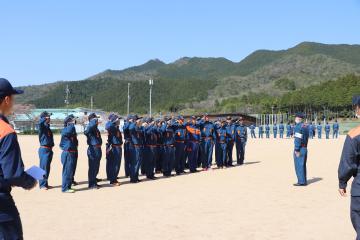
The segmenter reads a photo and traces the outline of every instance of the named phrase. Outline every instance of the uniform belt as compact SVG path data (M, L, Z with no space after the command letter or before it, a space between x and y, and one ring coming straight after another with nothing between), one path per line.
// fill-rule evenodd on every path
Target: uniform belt
M113 144L110 146L117 147L121 147L123 145L121 144Z
M199 143L199 141L195 140L189 140L189 142Z
M133 144L134 147L142 147L142 145L140 144Z
M177 143L184 143L186 141L182 140L176 140Z
M148 147L156 147L158 145L152 144L148 144L144 146Z
M304 144L301 144L301 148L302 147L306 148L308 146Z
M174 145L172 144L167 144L164 146L170 147L174 147Z
M100 148L102 146L99 144L95 145L90 145L93 147Z
M213 140L213 137L203 137L203 139L208 140L208 139Z
M76 150L62 150L65 152L69 152L74 153L79 152Z
M48 146L40 146L40 148L52 149L52 147Z
M225 144L227 142L223 141L219 141L218 143Z

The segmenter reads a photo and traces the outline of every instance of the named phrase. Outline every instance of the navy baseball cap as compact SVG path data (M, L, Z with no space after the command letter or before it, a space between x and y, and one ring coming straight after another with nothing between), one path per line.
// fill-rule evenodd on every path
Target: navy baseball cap
M118 121L120 119L118 115L114 114L111 114L109 117L109 121L113 122L114 123Z
M355 95L354 97L353 95L352 104L353 105L359 105L360 107L360 95Z
M95 118L99 118L99 116L94 113L90 113L88 117L89 122L90 120Z
M183 116L180 115L176 118L179 120L184 120Z
M65 125L74 120L75 118L76 117L72 114L69 115L64 119L64 123Z
M52 114L46 111L45 111L40 114L40 118L50 117Z
M8 80L4 78L0 78L0 97L12 95L17 94L21 94L25 92L22 90L13 88L11 84Z
M304 114L300 112L299 112L295 114L295 118L296 117L303 119L304 118Z

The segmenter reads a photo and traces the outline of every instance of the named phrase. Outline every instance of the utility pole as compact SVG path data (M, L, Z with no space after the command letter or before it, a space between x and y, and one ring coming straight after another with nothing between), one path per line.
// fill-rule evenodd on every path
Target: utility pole
M93 96L91 96L91 100L90 105L91 111L93 111Z
M127 105L127 115L129 115L129 110L130 96L130 83L128 83L128 90Z
M150 87L149 102L149 116L152 117L152 93L153 79L150 79L149 82Z
M70 91L68 85L66 85L65 94L66 94L65 97L66 110L66 114L68 117L68 112L69 98Z

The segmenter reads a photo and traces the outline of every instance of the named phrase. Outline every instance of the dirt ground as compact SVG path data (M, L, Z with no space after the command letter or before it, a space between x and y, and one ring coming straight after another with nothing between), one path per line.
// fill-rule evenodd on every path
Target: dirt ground
M105 182L100 183L105 187L98 190L87 190L87 171L86 142L84 137L80 136L79 158L76 179L83 184L76 187L79 191L74 194L61 194L61 167L59 147L55 147L49 184L56 187L48 191L38 190L27 191L17 188L12 191L22 217L25 239L67 239L127 239L131 240L166 239L176 240L181 239L210 239L223 240L280 239L305 240L354 239L355 235L349 217L349 206L350 198L341 198L337 192L337 169L344 137L337 140L311 140L309 144L308 175L311 184L302 188L297 188L292 185L296 180L292 157L293 143L290 139L249 140L246 150L246 165L220 170L216 170L151 181L144 181L138 184L129 184L127 179L121 178L121 187L111 187ZM26 168L38 163L37 147L38 143L36 136L19 136ZM105 160L103 156L99 178L105 178ZM58 146L60 136L56 136L55 141ZM124 176L122 163L121 176Z

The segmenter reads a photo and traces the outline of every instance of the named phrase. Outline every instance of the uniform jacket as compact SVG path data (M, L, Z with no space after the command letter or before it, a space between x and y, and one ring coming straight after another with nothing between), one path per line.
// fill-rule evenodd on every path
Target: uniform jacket
M235 141L246 142L247 140L247 127L244 125L238 125L235 130Z
M307 126L303 123L299 123L295 125L294 130L294 139L295 151L300 151L301 148L306 147L307 147L309 135L309 132Z
M114 123L110 121L108 121L105 126L105 128L108 133L107 144L112 145L121 145L123 144L122 135L119 129L119 126L118 126Z
M206 121L201 121L200 123L201 133L201 137L204 139L210 139L215 140L216 138L216 136L215 127L213 123L209 121L205 122Z
M102 140L100 132L97 125L97 119L91 119L89 123L84 132L87 137L87 144L89 145L93 145L93 146L97 145L101 145L102 144Z
M135 145L144 145L145 138L144 133L144 128L141 126L137 126L136 123L132 122L129 126L129 130L131 138L131 143Z
M347 186L347 183L351 177L355 178L352 183L351 191L351 195L358 197L360 196L360 176L359 172L360 150L360 126L351 130L346 137L342 152L340 163L338 169L339 188L344 190Z
M6 117L0 115L0 225L1 222L13 220L13 216L19 215L14 202L10 194L11 190L13 186L17 186L25 188L31 186L35 180L26 173L24 171L24 165L22 159L19 145L15 131L9 123Z
M61 131L61 135L60 148L64 151L77 151L78 145L77 133L76 132L75 125L73 124L69 124Z
M40 118L38 126L39 130L38 134L39 138L40 146L54 147L54 144L53 134L50 128L50 124L46 123L46 118Z

